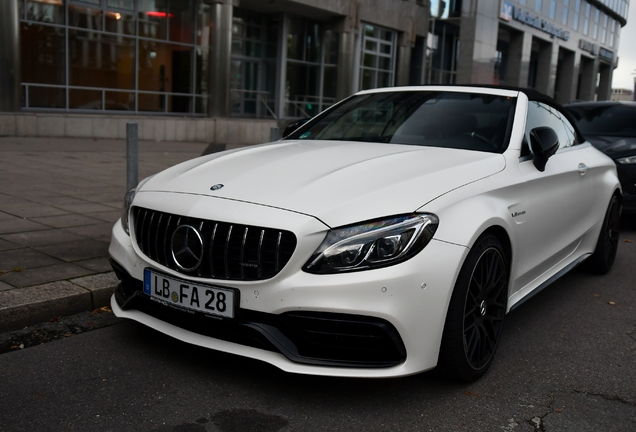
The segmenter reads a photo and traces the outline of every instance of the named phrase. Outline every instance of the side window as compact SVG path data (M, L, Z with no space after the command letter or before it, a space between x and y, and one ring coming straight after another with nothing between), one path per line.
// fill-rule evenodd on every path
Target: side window
M573 127L564 115L558 110L550 106L540 102L534 101L529 101L526 125L521 155L522 157L533 154L529 136L531 130L536 127L545 126L552 128L556 133L559 138L559 149L570 147L577 144L576 135Z

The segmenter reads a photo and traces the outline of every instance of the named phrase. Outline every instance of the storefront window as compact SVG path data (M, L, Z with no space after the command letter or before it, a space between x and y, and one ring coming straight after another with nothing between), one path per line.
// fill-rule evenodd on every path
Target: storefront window
M337 75L336 67L337 57L337 35L330 31L326 31L320 23L301 19L292 19L290 23L289 33L287 39L287 60L285 90L285 115L289 117L310 117L317 114L335 102Z
M394 81L395 48L396 32L368 24L365 24L364 28L360 74L360 89L366 89L392 86Z
M278 23L273 21L267 16L235 8L232 29L232 58L230 76L231 113L236 116L265 117L271 117L275 109L274 94L276 87L276 66L278 31L277 33Z
M64 24L65 20L63 3L62 0L55 1L39 0L28 0L26 3L25 20L53 24Z
M209 5L200 0L27 0L21 19L23 108L51 108L69 110L93 110L199 114L206 114L210 51L209 44L210 30Z
M50 26L33 23L21 23L21 41L22 45L30 49L21 49L22 81L41 84L50 84L61 85L65 84L65 42L64 29L57 27Z

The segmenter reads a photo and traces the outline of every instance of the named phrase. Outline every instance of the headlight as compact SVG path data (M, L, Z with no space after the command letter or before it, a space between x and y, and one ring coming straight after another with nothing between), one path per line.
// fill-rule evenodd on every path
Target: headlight
M393 265L406 260L418 253L428 244L436 230L439 222L437 216L430 214L420 214L394 217L352 226L330 230L325 239L303 268L307 273L326 274L371 269Z
M627 157L621 158L616 160L617 163L622 164L636 164L636 156L629 156L631 157Z
M122 210L121 219L122 226L126 234L130 235L129 226L129 215L133 200L137 191L153 176L150 176L139 182L137 186L131 189L125 194L123 206Z
M136 186L128 191L125 195L124 200L121 217L122 226L126 234L130 235L129 226L129 213L137 188Z

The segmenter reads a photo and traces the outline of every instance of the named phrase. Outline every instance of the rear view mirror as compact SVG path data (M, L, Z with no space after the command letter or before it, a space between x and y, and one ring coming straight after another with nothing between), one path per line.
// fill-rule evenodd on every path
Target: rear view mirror
M558 136L552 128L548 127L538 127L531 130L529 135L530 137L530 144L534 154L533 163L539 171L543 172L549 158L555 154L559 146Z

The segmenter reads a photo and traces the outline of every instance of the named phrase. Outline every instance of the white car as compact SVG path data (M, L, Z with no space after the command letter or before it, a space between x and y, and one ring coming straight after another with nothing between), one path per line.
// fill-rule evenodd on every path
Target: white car
M484 87L393 87L359 92L323 112L280 141L204 156L178 165L146 179L126 195L124 214L114 227L110 249L111 261L121 283L110 301L116 316L132 319L188 343L265 361L288 372L347 377L399 377L439 367L450 378L470 381L479 378L492 363L507 313L581 262L600 274L610 270L617 250L621 192L614 162L585 141L562 109L550 99L530 91Z

